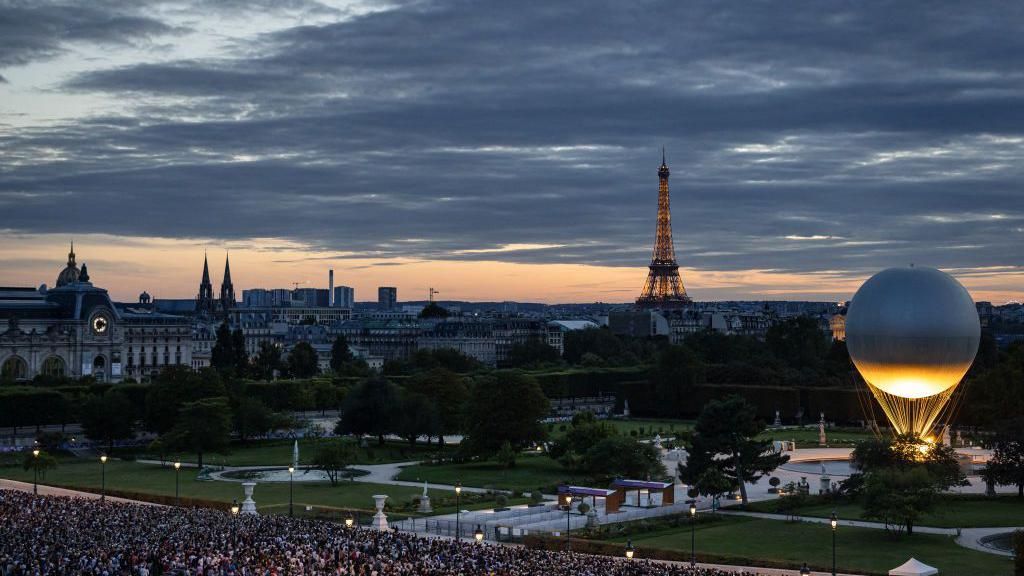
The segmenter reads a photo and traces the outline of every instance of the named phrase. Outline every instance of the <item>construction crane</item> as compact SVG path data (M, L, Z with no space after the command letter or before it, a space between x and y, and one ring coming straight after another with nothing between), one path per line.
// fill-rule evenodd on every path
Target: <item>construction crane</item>
M434 296L440 293L432 287L430 287L429 290L429 302L432 303L434 302Z
M293 291L298 289L299 286L306 283L306 281L300 281L296 282L292 282L293 286Z

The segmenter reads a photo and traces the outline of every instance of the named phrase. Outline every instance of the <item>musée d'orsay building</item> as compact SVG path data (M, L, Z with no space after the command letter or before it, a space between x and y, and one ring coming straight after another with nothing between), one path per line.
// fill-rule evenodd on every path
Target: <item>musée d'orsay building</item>
M66 266L59 273L54 287L0 287L0 381L28 381L39 375L78 377L91 376L99 381L117 382L154 373L164 366L174 364L190 365L191 324L189 318L159 313L153 310L148 293L141 294L138 304L114 304L105 290L92 284L85 262L78 268L72 244Z

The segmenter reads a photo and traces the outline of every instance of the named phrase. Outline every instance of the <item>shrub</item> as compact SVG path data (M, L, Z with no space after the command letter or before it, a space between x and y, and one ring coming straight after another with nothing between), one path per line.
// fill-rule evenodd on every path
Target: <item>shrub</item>
M496 496L495 501L497 507L502 508L506 507L508 502L508 498L505 494L501 493Z

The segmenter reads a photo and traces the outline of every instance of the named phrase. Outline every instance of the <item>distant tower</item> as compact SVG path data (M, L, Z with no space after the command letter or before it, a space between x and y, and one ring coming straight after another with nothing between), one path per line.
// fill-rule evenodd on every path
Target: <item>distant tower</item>
M201 282L199 289L199 293L197 297L195 311L200 314L211 314L214 309L214 301L212 284L210 280L207 257L204 253L204 264Z
M226 313L235 306L236 300L230 273L229 257L226 254L224 275L220 292L220 303L222 310Z
M690 302L679 276L672 235L668 180L670 172L666 162L663 148L663 161L658 171L659 183L658 209L656 238L651 262L649 266L649 274L641 295L637 300L637 304L645 308L675 308L683 306Z

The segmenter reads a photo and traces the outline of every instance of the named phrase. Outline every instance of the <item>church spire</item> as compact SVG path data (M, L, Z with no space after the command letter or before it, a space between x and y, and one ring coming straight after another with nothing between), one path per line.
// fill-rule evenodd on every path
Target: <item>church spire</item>
M211 284L207 257L204 251L204 263L202 276L198 294L196 300L196 312L200 314L212 314L214 306L212 282Z
M235 295L231 278L230 271L229 255L226 253L224 275L221 287L220 296L221 294L220 302L222 310L226 312L233 308L236 302Z
M207 257L204 251L204 264L201 282L201 286L204 285L211 284L210 280Z
M76 266L75 259L74 245L72 240L70 244L70 249L68 255L68 260L67 265L72 267Z

